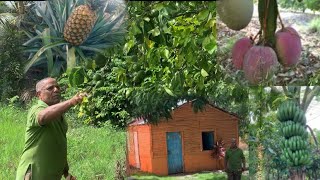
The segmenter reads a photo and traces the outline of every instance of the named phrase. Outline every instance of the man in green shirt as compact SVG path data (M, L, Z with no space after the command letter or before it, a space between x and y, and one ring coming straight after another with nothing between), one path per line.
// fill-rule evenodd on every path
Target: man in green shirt
M241 180L241 175L245 168L245 158L243 152L240 148L238 148L236 143L236 139L233 138L231 141L231 145L229 149L226 151L225 160L225 170L228 176L228 180Z
M25 137L25 144L17 172L16 180L61 180L63 174L66 179L76 180L76 178L68 173L69 168L67 161L67 143L66 134L68 127L63 115L67 110L81 102L83 98L84 94L78 94L66 101L60 102L60 89L58 84L54 78L46 78L39 81L36 85L36 89L37 97L39 98L38 103L31 107L28 113Z

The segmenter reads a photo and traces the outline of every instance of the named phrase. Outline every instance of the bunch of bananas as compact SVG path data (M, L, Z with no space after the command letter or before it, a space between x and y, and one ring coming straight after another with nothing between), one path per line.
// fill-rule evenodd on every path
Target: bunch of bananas
M281 142L282 153L281 159L287 163L291 167L303 166L311 163L310 155L308 149L308 145L307 141L308 137L308 134L306 130L306 119L304 111L292 101L286 101L280 105L277 112L277 117L281 124L280 131L285 140Z

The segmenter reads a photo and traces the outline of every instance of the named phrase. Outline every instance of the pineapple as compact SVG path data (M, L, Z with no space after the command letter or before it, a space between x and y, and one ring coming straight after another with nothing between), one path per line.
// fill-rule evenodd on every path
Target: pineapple
M76 7L68 19L64 27L64 39L71 44L77 46L83 43L93 28L94 25L97 17L95 13L89 5L81 5L77 7Z
M60 74L68 68L72 68L73 62L77 63L91 59L98 53L102 53L106 48L110 48L124 42L126 30L126 10L111 12L112 18L106 18L105 12L107 4L112 5L112 0L50 0L41 2L35 2L28 12L28 16L27 23L34 28L27 27L23 29L30 38L24 44L27 49L29 58L24 68L24 74L33 66L39 66L39 64L47 63L48 67L48 76L51 76L50 72ZM117 5L112 7L118 7L119 2Z

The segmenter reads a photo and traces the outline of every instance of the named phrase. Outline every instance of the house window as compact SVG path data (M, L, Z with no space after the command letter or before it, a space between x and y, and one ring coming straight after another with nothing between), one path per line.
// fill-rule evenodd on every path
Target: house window
M205 150L213 150L214 142L214 136L213 131L209 131L211 132L202 132L202 149Z

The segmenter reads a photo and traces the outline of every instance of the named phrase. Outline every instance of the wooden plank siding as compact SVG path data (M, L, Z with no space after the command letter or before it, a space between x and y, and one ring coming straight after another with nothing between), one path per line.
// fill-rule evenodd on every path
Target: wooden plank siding
M231 138L238 138L238 118L211 106L208 104L203 112L194 113L191 107L191 103L187 103L172 112L172 118L168 121L164 120L156 125L151 125L152 139L152 143L153 147L151 152L153 168L153 173L160 175L168 175L166 132L180 132L182 136L182 149L184 165L184 172L188 173L191 172L197 172L207 170L222 169L221 165L224 162L219 162L211 156L212 151L202 151L202 132L209 131L214 131L214 142L221 138L226 142L229 148Z
M168 175L168 166L167 151L166 132L181 132L183 163L183 170L185 173L209 170L223 169L223 160L218 161L211 156L213 150L205 151L202 150L202 132L210 131L214 131L214 142L222 138L226 144L226 148L230 147L231 138L239 139L238 128L238 118L232 115L210 105L206 106L203 112L194 113L191 106L191 103L185 103L172 112L172 119L168 120L162 120L156 125L135 125L129 126L128 130L129 134L134 131L138 131L140 155L141 170L147 172L151 172L158 175ZM132 138L129 138L129 151L128 155L130 165L134 164L134 152L132 152L133 144Z

